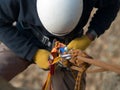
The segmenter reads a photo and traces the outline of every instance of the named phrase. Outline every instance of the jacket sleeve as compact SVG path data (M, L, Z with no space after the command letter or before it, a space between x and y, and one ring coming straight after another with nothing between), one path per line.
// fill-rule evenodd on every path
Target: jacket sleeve
M38 47L35 45L34 44L31 40L31 38L27 38L20 33L17 29L15 25L13 25L13 22L18 20L19 13L20 11L18 1L20 0L0 0L0 41L1 41L9 48L19 56L27 60L32 61L32 59L34 55L36 52L37 49L38 51Z
M120 6L119 0L97 0L96 6L98 9L96 13L92 19L90 23L90 26L88 28L88 33L90 30L94 30L97 34L99 36L105 32L105 30L107 30L108 29L115 18L116 17L119 10L119 6Z
M26 38L22 35L21 36L21 32L20 34L16 27L11 24L13 23L5 23L0 21L0 39L7 47L8 45L8 49L9 48L19 56L30 61L32 61L33 56L36 52L37 49L38 51L38 47L35 46L34 43L31 42L31 38L28 39Z

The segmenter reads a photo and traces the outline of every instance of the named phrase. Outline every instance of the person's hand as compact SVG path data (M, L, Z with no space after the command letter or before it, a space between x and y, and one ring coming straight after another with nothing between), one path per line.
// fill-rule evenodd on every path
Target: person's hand
M89 39L88 36L84 35L82 37L78 38L76 38L70 42L67 46L67 47L69 50L72 49L77 49L84 50L89 46L92 41L92 40Z
M39 49L35 55L34 57L34 61L40 68L44 69L48 69L49 67L49 61L48 61L50 54L51 56L50 52L44 49Z

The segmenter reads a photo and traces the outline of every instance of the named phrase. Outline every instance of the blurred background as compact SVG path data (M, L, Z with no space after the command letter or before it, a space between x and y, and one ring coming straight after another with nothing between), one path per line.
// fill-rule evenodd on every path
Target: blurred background
M114 22L112 24L110 28L106 31L104 35L103 35L92 43L86 51L87 53L96 59L98 59L106 62L120 65L120 32L120 13L118 13L118 15ZM117 74L113 72L101 72L99 73L88 73L87 75L86 84L87 82L86 89L87 90L120 90L120 75ZM16 87L21 87L28 88L28 90L41 90L41 88L46 77L46 72L45 72L37 67L36 65L31 65L30 67L20 74L16 76L13 80L10 81L11 84ZM88 26L84 27L87 28L87 27Z

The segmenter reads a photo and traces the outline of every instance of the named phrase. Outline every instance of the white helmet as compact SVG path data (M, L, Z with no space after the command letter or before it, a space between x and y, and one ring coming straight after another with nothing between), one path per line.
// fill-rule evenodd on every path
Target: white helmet
M67 34L71 32L76 26L77 25L82 14L83 6L83 0L37 0L37 9L38 15L43 25L46 29L49 32L54 35L58 36L62 36Z

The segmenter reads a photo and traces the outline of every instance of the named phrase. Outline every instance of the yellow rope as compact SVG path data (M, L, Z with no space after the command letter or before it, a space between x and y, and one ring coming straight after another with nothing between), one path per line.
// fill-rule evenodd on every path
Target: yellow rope
M51 80L51 76L52 76L50 72L48 72L48 75L45 83L42 89L43 90L52 90ZM52 63L52 65L53 65L60 61L62 59L60 57L56 57Z
M42 89L43 90L52 90L51 87L51 76L50 72L49 72L45 83Z

